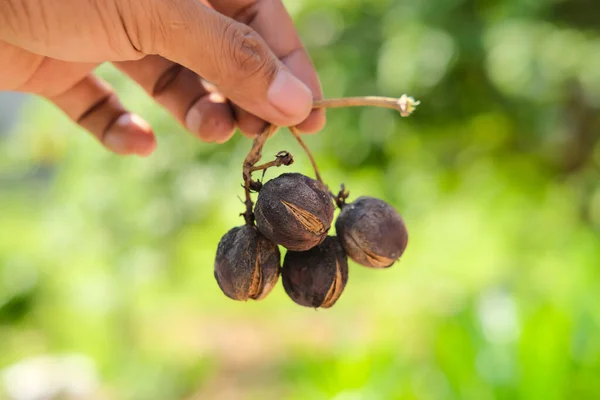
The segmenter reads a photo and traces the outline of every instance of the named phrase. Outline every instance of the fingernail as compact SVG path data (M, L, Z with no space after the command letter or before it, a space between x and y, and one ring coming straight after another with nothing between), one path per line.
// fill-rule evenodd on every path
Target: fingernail
M145 121L135 114L126 113L120 116L111 126L104 136L103 141L104 145L113 152L120 154L136 154L140 156L149 156L155 150L156 144L150 127Z
M203 113L199 109L197 101L188 111L185 120L185 124L187 129L191 132L197 134L200 130L202 122L202 117Z
M277 74L268 91L267 96L269 101L274 107L287 116L304 116L308 114L312 108L312 104L313 98L312 93L308 87L283 67Z

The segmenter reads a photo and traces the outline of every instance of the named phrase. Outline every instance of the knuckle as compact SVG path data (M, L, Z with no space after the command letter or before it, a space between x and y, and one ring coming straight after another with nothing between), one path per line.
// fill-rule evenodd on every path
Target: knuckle
M152 11L147 7L142 7L129 0L125 0L117 3L117 12L119 28L124 39L122 43L129 58L137 59L148 53L148 49L152 47L154 42L154 36L156 31L149 25L153 19L149 14Z
M268 49L262 38L254 31L250 28L240 23L232 23L227 26L223 36L224 44L222 47L226 52L225 56L230 62L227 71L230 76L229 83L237 85L248 79L258 76L274 74L276 69Z
M0 3L0 26L4 32L0 31L0 33L11 34L18 30L18 26L19 16L20 12L18 6L20 2L13 0L6 0Z
M170 30L174 31L176 35L182 33L176 28L180 28L181 24L168 23L168 22L158 6L154 2L150 2L149 6L145 8L146 16L144 21L148 21L147 25L140 29L141 34L141 44L143 51L147 54L153 54L157 52L159 47L164 46L168 42L169 32Z
M25 36L35 42L41 41L46 35L47 22L44 17L44 4L37 4L29 0L2 0L0 3L0 29L0 34L4 33L9 36Z
M147 0L143 1L135 0L120 0L120 19L122 23L123 30L133 50L141 57L150 54L158 54L173 45L173 41L190 34L190 27L188 21L189 17L185 15L186 11L175 7L165 12L165 2L161 0Z

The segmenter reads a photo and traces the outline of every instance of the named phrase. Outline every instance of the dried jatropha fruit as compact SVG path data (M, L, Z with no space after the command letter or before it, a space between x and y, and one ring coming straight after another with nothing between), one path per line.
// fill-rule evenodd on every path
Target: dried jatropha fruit
M363 196L351 203L343 206L342 210L336 221L336 233L340 238L346 252L351 259L364 266L375 268L388 268L397 261L405 251L408 240L408 233L403 219L395 209L385 202L379 199Z
M321 243L327 235L332 224L335 207L327 187L323 184L299 173L285 173L276 178L269 181L260 190L254 211L258 228L261 233L274 242L292 251L305 251Z
M296 303L305 307L318 308L329 308L333 306L341 295L347 283L348 277L348 268L347 257L341 244L337 237L328 236L321 244L307 251L301 252L288 251L285 257L281 274L284 288L289 297Z
M225 295L234 300L245 301L249 299L260 300L267 296L278 281L280 268L280 253L277 245L263 236L256 228L250 225L246 225L239 227L235 227L225 234L219 242L214 267L214 275L219 286Z

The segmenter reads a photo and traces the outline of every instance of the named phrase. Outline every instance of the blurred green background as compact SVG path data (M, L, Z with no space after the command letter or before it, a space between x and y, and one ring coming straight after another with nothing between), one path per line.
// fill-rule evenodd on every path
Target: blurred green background
M307 139L331 188L345 182L353 198L366 193L391 202L405 217L411 236L405 257L390 270L373 271L351 263L348 287L334 308L316 311L295 306L280 286L263 302L237 303L223 296L213 278L213 259L219 239L231 227L242 224L241 163L252 143L239 135L225 145L204 144L192 138L133 84L108 65L98 71L118 90L124 103L151 123L158 135L159 149L150 159L122 158L109 154L53 107L38 99L28 100L15 125L0 138L0 371L0 397L22 400L65 398L106 399L338 399L600 399L600 28L593 0L429 0L288 0L287 4L320 74L327 97L410 94L423 102L414 115L403 120L394 111L377 109L330 110L326 130ZM284 149L296 155L296 163L284 170L311 173L307 158L285 129L266 145L265 159ZM280 169L267 172L267 180L285 171ZM61 387L71 395L59 397Z

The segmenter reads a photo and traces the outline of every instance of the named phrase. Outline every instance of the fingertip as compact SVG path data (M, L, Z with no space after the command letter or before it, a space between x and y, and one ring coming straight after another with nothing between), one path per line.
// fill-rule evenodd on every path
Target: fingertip
M226 116L216 114L212 114L207 124L206 130L211 132L211 140L218 144L222 144L228 141L232 138L235 133L235 124L232 116Z
M228 135L215 139L215 142L218 144L223 144L227 142L232 138L235 133L235 130L232 130Z
M157 147L157 143L154 135L151 136L141 137L137 139L137 144L135 145L136 149L136 154L141 157L148 157L152 155L155 151Z
M155 150L157 145L155 137L149 124L140 117L134 114L129 113L125 113L118 118L109 128L106 132L103 138L103 144L111 151L117 154L124 155L137 155L143 157L149 157Z
M191 106L187 113L185 120L185 124L187 129L202 140L208 142L216 142L220 143L229 140L233 135L235 131L235 121L230 106L226 103L221 101L212 95L204 96Z
M309 134L314 134L320 132L325 127L326 121L325 109L314 109L305 120L296 126L302 133Z
M243 135L248 138L253 139L264 130L267 123L263 120L234 104L233 108L238 128Z

